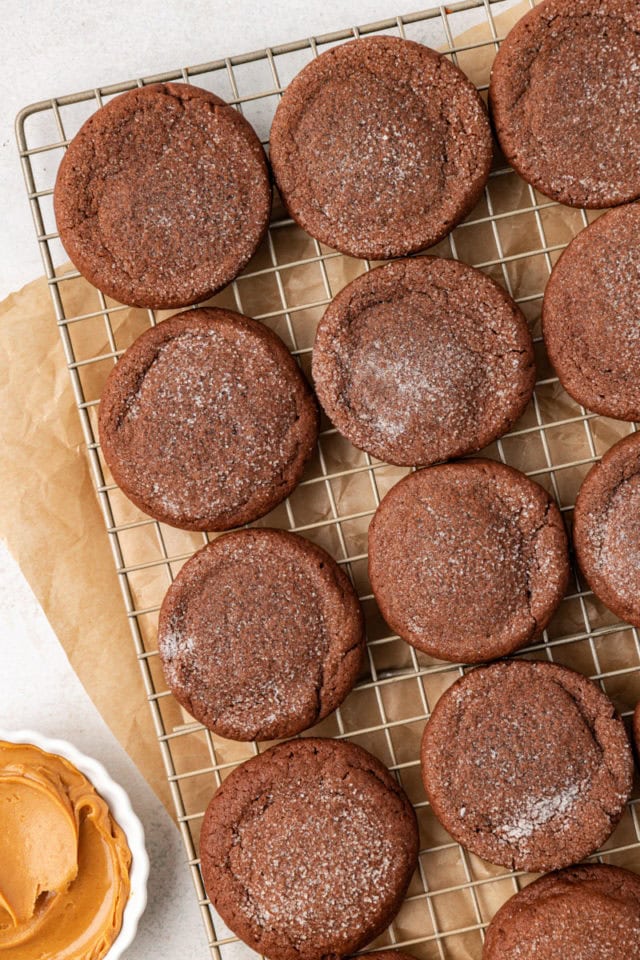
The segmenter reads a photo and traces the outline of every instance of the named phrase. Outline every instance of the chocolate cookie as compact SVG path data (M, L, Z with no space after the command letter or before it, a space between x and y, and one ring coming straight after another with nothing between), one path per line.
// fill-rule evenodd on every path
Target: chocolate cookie
M236 110L210 92L184 83L163 83L136 89L117 97L88 119L70 144L59 169L54 192L55 213L62 244L78 270L101 291L123 303L142 307L165 308L181 307L203 300L230 282L251 258L267 229L271 204L271 188L264 152L253 129Z
M610 700L594 683L571 669L544 661L511 660L478 667L460 679L441 696L426 726L421 751L423 782L435 815L457 841L482 858L509 868L535 872L563 868L589 855L609 837L622 814L632 786L633 763L626 731Z
M418 834L415 816L405 793L381 762L358 746L342 741L309 738L278 744L234 770L215 794L206 812L199 841L204 885L213 905L229 928L252 948L274 960L327 960L358 950L383 931L397 913L417 863Z
M436 657L457 662L476 662L500 657L528 643L544 629L565 592L569 574L567 539L558 507L546 491L519 471L489 460L480 459L440 465L408 475L387 493L377 510L369 529L369 577L379 608L392 629L413 646Z
M590 587L599 599L620 618L640 627L640 434L634 433L617 442L590 471L583 482L576 500L573 522L573 540L577 561Z
M525 15L507 35L494 61L489 94L496 134L505 157L521 176L544 194L570 206L600 208L625 203L640 196L640 6L636 0L545 0Z
M638 761L640 764L640 701L636 706L633 717L633 733Z
M615 960L640 960L640 876L620 867L598 864L584 864L539 878L505 903L494 917L487 931L482 960Z
M547 351L563 386L578 403L602 415L630 421L640 419L640 340L638 326L640 315L640 203L612 210L585 229L571 242L555 266L545 291L543 307L543 332Z
M249 529L222 536L196 553L184 566L164 599L160 612L158 646L167 682L178 701L197 719L219 735L236 740L264 740L293 736L328 715L341 703L357 679L364 648L364 624L357 596L348 578L326 551L297 535L274 529Z
M300 370L280 339L266 326L232 311L208 308L181 313L147 330L129 347L108 378L100 401L99 422L102 451L116 482L137 506L158 520L187 530L222 530L253 521L284 500L299 481L317 440L318 418L316 404Z
M492 147L490 129L483 101L467 77L447 59L422 44L388 36L360 39L331 48L307 65L290 83L276 111L270 138L270 157L278 188L291 216L313 237L351 256L375 259L398 257L430 246L441 239L468 214L480 198L491 167Z
M535 380L534 346L524 317L507 292L481 272L457 261L423 257L391 263L358 277L338 294L326 311L318 327L313 353L313 377L320 402L338 429L358 447L387 462L402 465L429 464L479 450L506 432L522 413L531 396Z

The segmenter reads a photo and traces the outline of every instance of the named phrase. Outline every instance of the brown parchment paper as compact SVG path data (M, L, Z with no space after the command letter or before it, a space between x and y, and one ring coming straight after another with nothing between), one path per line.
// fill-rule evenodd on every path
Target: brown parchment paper
M0 303L0 443L2 451L0 462L0 532L42 606L73 667L104 719L168 809L173 809L129 630L102 515L92 485L82 432L45 279L40 278ZM8 727L12 718L2 717Z
M167 785L93 483L46 283L42 278L0 304L0 435L2 443L0 530L43 607L74 668L103 717L173 816ZM370 655L358 688L344 701L339 720L334 714L312 731L321 735L346 734L394 767L417 810L421 833L421 869L394 924L394 936L421 960L480 960L480 923L486 922L522 881L465 853L451 840L425 805L417 760L425 713L459 674L457 667L436 662L392 638L372 599L364 600ZM584 225L580 212L551 204L511 172L491 178L489 192L462 227L430 252L479 265L520 299L534 336L540 337L540 307L549 269L563 247ZM320 451L289 501L296 528L339 558L352 557L350 570L361 595L371 595L366 571L367 527L376 503L372 475L380 497L407 471L378 463L368 472L366 457L335 433L323 436ZM586 424L579 408L558 385L539 342L537 395L510 436L483 452L531 473L568 509L592 461L631 427L596 416ZM263 318L291 348L310 349L326 295L322 274L312 240L294 225L272 231L272 250L265 243L236 285L240 303L229 288L210 302ZM628 713L640 696L640 654L634 636L591 596L583 598L576 579L548 630L555 660L600 677L619 710ZM156 691L167 690L155 652L158 608L172 576L204 541L201 535L148 523L118 533L135 608L144 611L137 619ZM201 815L214 789L235 765L253 754L253 747L214 738L195 723L169 695L157 700L165 729L171 734L170 748L189 831L197 851ZM95 291L81 278L64 282L62 293L66 316L97 315L68 326L86 400L97 401L113 361L94 359L111 352ZM488 22L456 36L459 64L477 85L487 84L495 51ZM629 809L608 844L611 862L640 870L640 850L634 819ZM150 323L146 311L119 309L109 313L116 349L125 349ZM363 262L335 255L324 262L332 296L365 268ZM146 519L115 489L108 495L117 527ZM501 37L530 5L526 0L494 18ZM283 505L259 523L290 528L291 516ZM446 37L406 32L408 37L437 46L446 45ZM279 286L270 270L274 259L280 265ZM389 945L388 931L375 943ZM283 296L293 312L283 315ZM325 523L336 515L351 519ZM424 890L432 892L426 910ZM542 649L527 655L546 657ZM309 354L301 358L308 372Z

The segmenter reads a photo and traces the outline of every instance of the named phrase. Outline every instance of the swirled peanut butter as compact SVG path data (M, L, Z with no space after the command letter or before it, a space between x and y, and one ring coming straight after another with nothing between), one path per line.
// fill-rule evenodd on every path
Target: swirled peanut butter
M131 856L123 831L114 820L105 801L97 793L87 778L66 759L45 752L33 745L0 741L0 959L10 960L101 960L118 934L130 889L129 876Z

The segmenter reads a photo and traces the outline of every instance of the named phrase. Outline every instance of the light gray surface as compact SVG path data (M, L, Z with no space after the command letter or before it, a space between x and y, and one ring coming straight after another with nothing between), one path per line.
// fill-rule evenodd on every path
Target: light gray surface
M0 182L3 228L0 234L0 298L42 273L15 145L12 122L18 110L30 102L140 75L146 75L416 10L436 5L435 0L406 1L397 7L389 0L315 0L283 0L259 4L253 0L213 3L202 0L136 0L93 0L89 3L66 0L0 0L3 28L3 67L0 89L2 108L0 147ZM0 725L32 727L50 735L69 739L82 750L99 758L129 793L147 833L152 868L147 911L129 960L204 960L209 956L179 835L163 809L102 720L69 665L67 659L26 582L5 548L0 545L0 649L4 666L0 674Z
M3 67L0 85L2 112L0 144L0 181L3 197L3 227L0 238L0 299L42 272L16 153L12 124L18 110L31 102L118 81L206 61L425 8L438 5L434 0L401 0L397 8L392 0L311 0L265 0L229 0L225 2L166 0L93 0L89 4L78 0L0 0L3 28Z

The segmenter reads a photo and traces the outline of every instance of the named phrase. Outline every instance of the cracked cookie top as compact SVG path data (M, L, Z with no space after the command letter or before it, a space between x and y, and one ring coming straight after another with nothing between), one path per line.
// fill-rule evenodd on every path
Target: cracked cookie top
M489 173L492 157L491 133L484 105L472 82L450 61L422 44L387 36L360 39L330 48L310 63L289 84L276 111L270 135L270 159L279 190L291 216L314 238L352 256L381 260L404 255L434 245L468 214L480 197Z
M573 521L573 540L578 563L592 590L600 600L620 618L640 627L640 434L633 433L616 443L590 471L581 485L576 502Z
M521 415L533 392L535 368L532 340L524 317L509 295L499 285L478 270L457 261L422 257L391 263L360 276L341 291L331 303L319 325L313 351L313 376L319 400L336 427L358 447L387 462L402 465L426 465L479 450L506 432Z
M583 230L569 245L555 265L545 291L543 306L543 333L548 354L564 388L580 404L602 415L630 421L640 419L640 261L640 204L632 204L611 211Z
M415 816L405 793L381 762L361 748L344 741L308 738L277 745L239 767L224 782L208 805L201 832L200 851L205 888L213 905L230 929L252 948L274 960L327 960L353 953L380 934L397 913L417 863L418 834Z
M296 362L277 335L263 324L228 310L205 308L176 315L145 331L125 352L107 379L100 402L99 423L102 451L114 478L128 498L154 518L183 529L223 530L253 521L284 500L301 479L305 464L315 448L319 418L314 398Z
M528 643L546 626L566 590L569 572L567 540L559 509L547 491L518 471L495 461L476 459L432 467L409 475L389 491L380 504L369 529L369 577L379 608L392 629L413 646L435 657L456 662L477 662L503 656Z
M478 856L509 868L536 872L563 868L588 856L606 840L621 817L632 787L633 763L626 731L609 698L590 680L568 668L547 662L511 659L475 669L458 680L439 699L424 732L421 753L423 783L435 815L456 840Z
M640 6L636 0L545 0L525 15L506 36L494 61L490 86L490 103L497 136L506 159L527 181L549 197L572 206L599 208L625 203L640 196Z
M110 297L128 305L157 308L182 307L205 299L234 279L254 253L267 229L271 205L271 187L264 151L254 131L240 114L214 94L187 83L163 83L132 90L111 101L87 120L70 144L59 169L54 192L55 214L63 246L76 267L88 280Z
M631 871L606 864L584 864L539 878L507 901L494 917L487 931L482 960L564 960L569 957L573 960L640 960L640 877Z
M238 531L219 538L196 553L182 568L164 600L160 613L158 645L167 683L180 703L201 722L219 735L234 740L266 740L293 736L324 718L339 705L355 683L364 650L364 625L359 603L350 581L333 559L318 546L292 533L267 528Z

